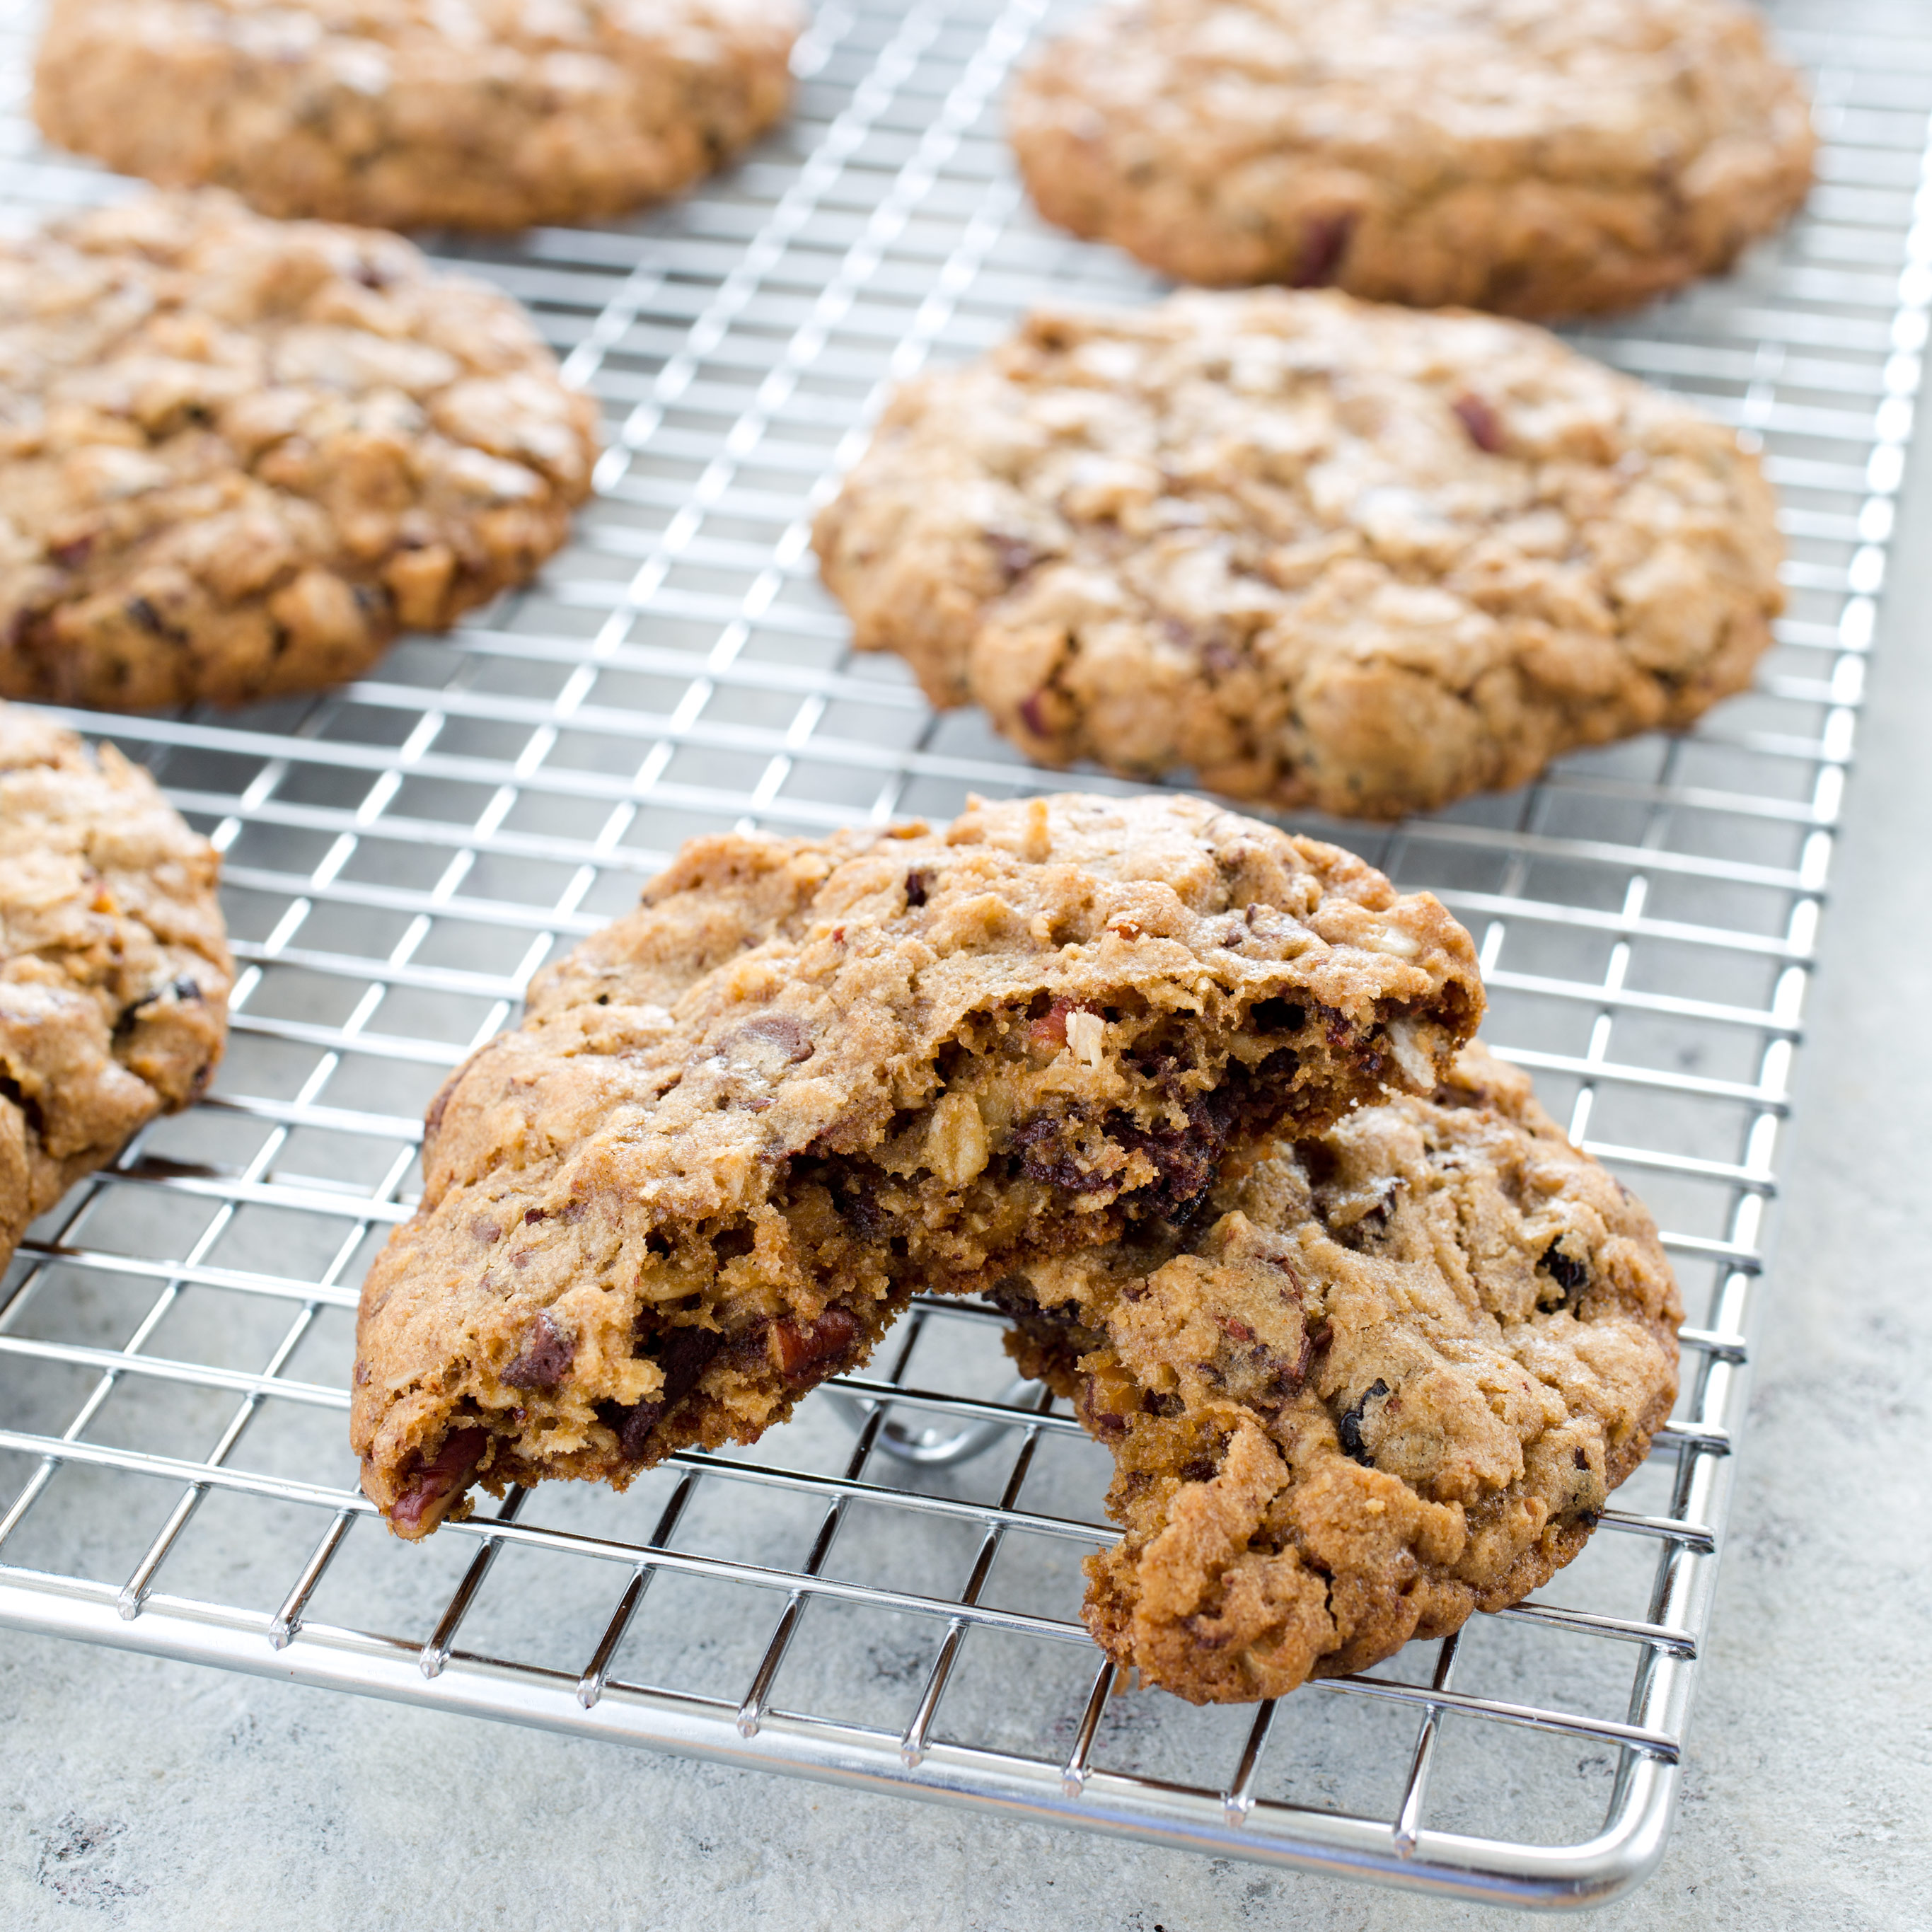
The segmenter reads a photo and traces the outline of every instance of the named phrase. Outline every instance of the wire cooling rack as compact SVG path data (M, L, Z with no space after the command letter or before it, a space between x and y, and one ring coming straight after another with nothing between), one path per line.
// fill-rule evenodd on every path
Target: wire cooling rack
M970 714L935 719L894 661L855 658L811 568L806 523L893 379L989 345L1037 298L1138 299L1154 286L1118 257L1049 233L1028 215L1000 142L998 96L1046 0L826 0L798 54L798 112L748 163L684 202L628 224L449 249L527 302L608 424L598 500L544 580L444 639L406 640L367 680L320 699L138 721L60 712L142 758L226 854L226 902L241 964L230 1054L211 1098L151 1131L38 1226L0 1285L0 1623L1232 1856L1521 1904L1589 1903L1639 1880L1661 1853L1717 1560L1780 1133L1932 302L1932 38L1922 15L1880 0L1793 0L1777 24L1814 73L1825 152L1810 212L1735 276L1581 340L1760 437L1783 496L1792 605L1757 688L1684 738L1651 738L1566 760L1534 788L1384 831L1330 827L1405 884L1438 890L1480 939L1497 1046L1533 1070L1553 1111L1656 1207L1694 1310L1678 1417L1583 1556L1529 1604L1275 1707L1203 1711L1113 1681L1078 1625L1081 1555L1100 1541L1106 1462L1064 1412L1012 1385L989 1310L919 1304L872 1365L747 1452L680 1457L620 1496L559 1484L405 1548L362 1503L344 1438L356 1288L371 1252L407 1210L422 1106L454 1061L512 1019L530 970L621 909L682 837L738 824L798 830L957 807L1039 783ZM104 176L38 149L20 112L32 20L4 21L8 98L0 192L10 219L118 191Z

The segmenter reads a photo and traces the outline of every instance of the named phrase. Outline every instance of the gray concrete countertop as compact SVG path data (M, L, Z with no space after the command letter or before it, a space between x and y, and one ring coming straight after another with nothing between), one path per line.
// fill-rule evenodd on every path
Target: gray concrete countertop
M0 1925L26 1932L98 1924L197 1932L262 1928L1121 1928L1126 1932L1221 1932L1233 1927L1465 1928L1522 1923L1517 1916L1153 1850L0 1632ZM1932 526L1926 453L1912 486L1826 923L1753 1404L1674 1837L1659 1873L1594 1922L1606 1929L1932 1927L1932 1676L1924 1661L1932 1580L1928 1389L1932 1384L1932 866L1926 848L1932 820L1932 555L1909 533Z

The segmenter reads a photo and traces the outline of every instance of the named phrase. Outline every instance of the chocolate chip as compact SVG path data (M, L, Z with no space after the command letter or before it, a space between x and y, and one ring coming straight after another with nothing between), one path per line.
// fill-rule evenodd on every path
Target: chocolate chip
M482 1215L472 1216L470 1224L469 1231L472 1238L484 1244L493 1244L500 1238L501 1229L496 1222Z
M1580 1300L1582 1293L1590 1277L1588 1264L1562 1252L1558 1243L1553 1242L1543 1253L1537 1265L1548 1274L1563 1292L1561 1305L1574 1308Z
M577 1345L575 1338L554 1323L548 1310L537 1314L520 1354L502 1372L500 1379L508 1386L520 1388L554 1388L564 1381L573 1363Z
M488 1445L488 1435L483 1428L472 1426L457 1430L446 1438L432 1460L418 1467L407 1479L407 1485L392 1508L392 1520L408 1528L433 1528L464 1490Z
M1171 1419L1181 1414L1184 1406L1183 1399L1177 1394L1149 1391L1142 1396L1142 1406L1145 1413L1164 1419Z
M1360 1252L1366 1243L1378 1240L1385 1234L1391 1216L1399 1184L1393 1180L1384 1180L1374 1204L1351 1221L1330 1228L1330 1232L1338 1242L1353 1250Z
M1302 238L1290 285L1299 288L1322 286L1334 282L1347 250L1358 218L1354 211L1340 211L1312 218L1304 226Z
M1580 1445L1573 1448L1573 1462L1575 1468L1580 1471L1588 1471L1590 1466L1589 1459L1586 1450Z
M792 1164L792 1178L795 1186L811 1181L824 1186L840 1214L864 1238L872 1238L884 1231L887 1217L874 1198L880 1174L868 1164L836 1154L818 1155L817 1143Z
M1218 1473L1217 1466L1212 1459L1203 1456L1191 1459L1181 1466L1179 1474L1183 1480L1198 1483L1212 1480Z
M1055 734L1042 707L1048 694L1042 689L1030 694L1018 706L1020 717L1028 730L1041 739L1052 739Z
M915 868L907 873L904 882L904 893L908 908L922 907L928 902L930 876L924 871Z
M1368 1402L1389 1395L1388 1384L1378 1377L1337 1420L1337 1434L1344 1452L1360 1463L1368 1466L1372 1460L1365 1449L1361 1434L1361 1423Z
M182 976L122 1010L116 1021L115 1034L116 1039L124 1037L142 1016L171 994L178 1004L202 1004L205 998L198 983L188 976Z
M1474 446L1486 453L1499 453L1505 446L1502 426L1493 408L1482 398L1472 393L1466 393L1456 399L1451 406L1454 413L1460 418Z
M620 1453L627 1461L641 1462L646 1459L650 1434L666 1406L661 1402L648 1401L626 1407L609 1401L596 1405L598 1418L615 1431Z
M628 1460L642 1461L646 1457L650 1436L658 1420L691 1391L723 1344L723 1338L714 1331L688 1325L670 1330L660 1335L652 1352L664 1375L664 1384L658 1397L624 1408L610 1403L598 1405L598 1418L616 1431L620 1451Z
M664 1335L654 1353L665 1378L659 1399L668 1407L680 1400L693 1388L722 1344L722 1337L713 1330L693 1326L672 1328Z
M128 599L124 607L127 616L136 626L152 634L162 635L164 628L160 614L151 602L145 597L137 595Z
M1072 1194L1095 1192L1118 1185L1118 1175L1083 1169L1065 1143L1069 1120L1050 1112L1034 1114L1013 1130L1010 1144L1019 1152L1024 1173L1033 1180Z
M548 1210L541 1208L532 1208L526 1210L523 1216L524 1225L535 1225L541 1222L548 1218Z
M1195 1100L1187 1108L1186 1126L1141 1129L1120 1116L1109 1122L1111 1136L1130 1152L1140 1152L1154 1165L1160 1178L1157 1186L1136 1197L1136 1206L1144 1204L1165 1219L1179 1221L1190 1218L1213 1185L1225 1145L1227 1125L1209 1099Z
M1010 1277L1007 1282L988 1292L987 1298L1003 1312L1021 1324L1034 1344L1064 1353L1069 1367L1078 1356L1106 1346L1106 1336L1082 1322L1074 1302L1044 1305L1034 1303L1023 1280Z
M94 533L90 532L50 547L49 556L56 565L66 568L76 568L86 561L95 541Z

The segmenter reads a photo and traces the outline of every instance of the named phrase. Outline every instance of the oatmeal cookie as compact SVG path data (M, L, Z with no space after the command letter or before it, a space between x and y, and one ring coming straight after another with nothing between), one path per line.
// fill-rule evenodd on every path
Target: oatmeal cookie
M1130 777L1192 770L1204 787L1236 798L1379 819L1526 782L1562 751L1690 720L1748 682L1782 601L1774 501L1754 454L1685 404L1582 358L1534 326L1468 314L1424 314L1323 292L1186 295L1126 314L1037 314L992 356L905 385L814 533L825 580L851 614L857 645L900 652L937 706L979 701L1011 742L1043 764L1089 758Z
M593 405L561 385L554 361L515 305L490 290L434 273L409 243L368 230L264 220L213 190L144 199L63 221L0 252L0 694L130 710L206 700L231 704L340 682L367 669L401 628L436 628L531 573L566 538L571 508L586 495L595 451Z
M1282 1144L1216 1189L1210 1212L1186 1230L1145 1225L1142 1240L1048 1259L998 1292L1020 1322L1009 1344L1024 1368L1069 1397L1118 1463L1106 1508L1126 1535L1088 1563L1087 1625L1117 1664L1196 1703L1282 1696L1309 1678L1365 1670L1412 1639L1447 1636L1474 1612L1514 1604L1579 1552L1612 1491L1640 1463L1676 1399L1679 1295L1648 1214L1610 1174L1570 1144L1536 1104L1525 1076L1472 1045L1430 1097L1396 1097L1350 1114L1324 1134Z
M1108 1240L1147 1213L1184 1214L1209 1187L1222 1151L1282 1122L1320 1124L1390 1084L1425 1090L1478 1017L1482 998L1468 937L1431 897L1403 896L1353 856L1178 796L1120 801L1070 796L972 806L942 835L916 824L811 840L731 835L694 840L644 892L642 906L538 977L523 1026L488 1045L457 1074L430 1110L422 1205L374 1264L362 1293L351 1427L366 1492L406 1538L430 1531L467 1490L567 1475L623 1483L676 1448L754 1439L818 1381L860 1362L914 1290L970 1291L1046 1253Z
M183 1108L202 1090L224 1048L232 968L216 895L217 854L166 803L148 776L106 744L93 753L76 737L27 711L0 704L0 1264L11 1253L30 1221L50 1208L71 1184L111 1159L134 1131L159 1114Z
M574 0L542 8L481 0L52 0L36 68L33 111L53 142L168 186L218 185L236 190L264 213L402 227L442 225L500 230L611 214L674 193L713 170L781 117L790 98L789 55L802 22L791 0Z
M1220 285L1280 282L1430 307L1460 304L1540 317L1624 308L1729 266L1746 244L1784 223L1809 190L1815 143L1802 82L1770 50L1756 12L1732 0L1130 0L1102 7L1047 50L1012 90L1010 130L1027 184L1042 214L1081 236L1112 242L1178 280Z

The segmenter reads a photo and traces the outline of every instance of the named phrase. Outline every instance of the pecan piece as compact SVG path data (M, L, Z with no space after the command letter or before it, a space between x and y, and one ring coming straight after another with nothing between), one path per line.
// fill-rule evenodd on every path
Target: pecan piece
M769 1331L769 1346L776 1364L788 1383L796 1384L818 1380L848 1357L860 1330L858 1319L850 1310L835 1306L827 1308L816 1322L805 1328L784 1318L772 1322Z
M412 1472L391 1512L392 1520L406 1532L425 1533L436 1527L464 1492L489 1443L488 1432L478 1426L458 1430L446 1438L432 1460Z

